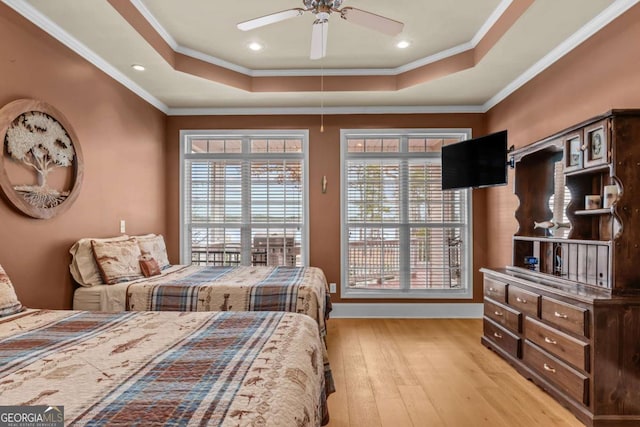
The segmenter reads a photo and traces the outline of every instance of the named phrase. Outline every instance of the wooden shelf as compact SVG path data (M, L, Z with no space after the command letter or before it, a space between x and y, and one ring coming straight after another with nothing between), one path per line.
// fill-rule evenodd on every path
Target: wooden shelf
M577 210L573 213L576 215L600 215L611 214L612 212L612 208L603 208L601 209L580 210Z
M603 164L596 166L587 168L583 168L566 172L565 173L566 176L581 175L592 173L608 172L611 168L610 164Z
M513 240L526 241L537 241L552 242L570 244L589 244L606 245L610 245L612 241L606 240L598 240L576 239L572 239L557 237L531 236L513 236Z

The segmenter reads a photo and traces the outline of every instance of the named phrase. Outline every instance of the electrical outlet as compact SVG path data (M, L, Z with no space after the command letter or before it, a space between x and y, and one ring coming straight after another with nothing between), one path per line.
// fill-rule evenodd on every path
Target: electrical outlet
M336 293L336 283L330 283L329 285L330 289L330 293Z
M126 224L125 220L120 220L120 233L125 233L126 231Z

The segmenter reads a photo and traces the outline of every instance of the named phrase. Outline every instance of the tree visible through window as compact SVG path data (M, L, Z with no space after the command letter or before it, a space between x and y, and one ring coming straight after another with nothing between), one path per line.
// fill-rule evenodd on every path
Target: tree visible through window
M307 138L306 132L296 131L281 132L192 133L184 136L185 150L183 154L184 183L183 188L183 262L204 265L304 265L306 261L306 216L305 150Z
M454 132L352 131L342 131L343 154L343 226L342 235L344 296L409 296L440 295L444 292L456 296L470 296L469 269L470 257L469 190L441 191L440 147L468 138L468 132Z

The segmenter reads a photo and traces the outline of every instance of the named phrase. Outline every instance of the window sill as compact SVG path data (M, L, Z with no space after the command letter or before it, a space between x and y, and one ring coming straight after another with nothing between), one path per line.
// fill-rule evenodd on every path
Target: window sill
M404 291L395 289L377 289L347 288L341 288L341 297L344 299L473 299L473 289L432 289Z

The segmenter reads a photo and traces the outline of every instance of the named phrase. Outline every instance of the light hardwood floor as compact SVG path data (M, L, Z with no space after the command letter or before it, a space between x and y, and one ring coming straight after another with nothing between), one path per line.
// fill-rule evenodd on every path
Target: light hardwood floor
M369 427L384 426L396 427L427 426L478 427L583 426L574 416L534 384L520 376L517 372L495 354L480 344L482 321L478 319L330 319L328 323L328 342L329 356L337 391L329 397L330 427L355 426Z

